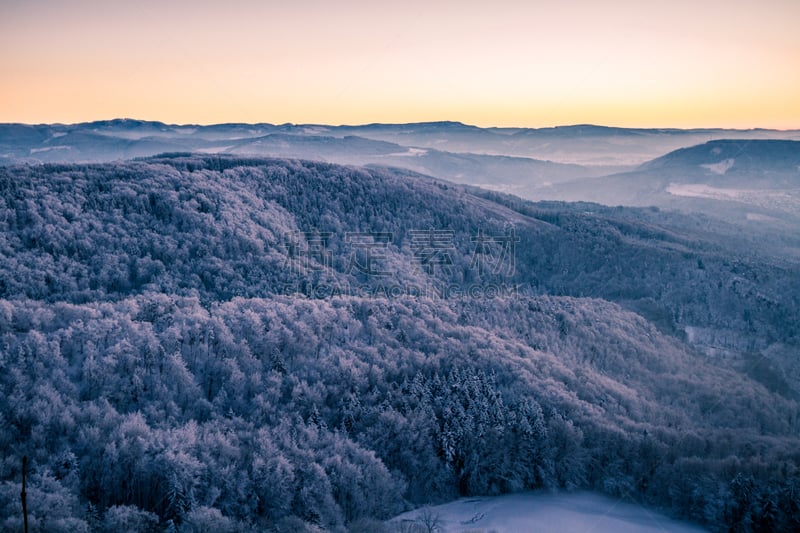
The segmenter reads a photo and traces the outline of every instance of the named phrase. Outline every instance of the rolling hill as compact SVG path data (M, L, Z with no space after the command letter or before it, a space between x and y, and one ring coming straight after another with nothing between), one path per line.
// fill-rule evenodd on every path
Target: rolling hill
M800 227L800 142L773 140L720 140L678 150L644 164L634 171L611 175L596 179L581 179L540 188L528 189L526 196L532 198L572 201L591 201L608 205L653 206L690 213L701 213L736 224L745 232L769 240L771 235L779 235L786 239L778 252L787 257L798 258L796 236Z

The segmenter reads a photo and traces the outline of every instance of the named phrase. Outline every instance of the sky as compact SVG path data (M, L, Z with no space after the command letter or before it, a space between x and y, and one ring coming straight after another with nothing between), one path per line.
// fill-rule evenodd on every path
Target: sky
M132 118L180 124L243 122L346 124L455 120L475 125L538 127L585 123L633 127L800 128L800 0L614 0L605 2L584 0L406 1L229 0L225 2L177 0L0 0L0 122L68 123L115 118Z

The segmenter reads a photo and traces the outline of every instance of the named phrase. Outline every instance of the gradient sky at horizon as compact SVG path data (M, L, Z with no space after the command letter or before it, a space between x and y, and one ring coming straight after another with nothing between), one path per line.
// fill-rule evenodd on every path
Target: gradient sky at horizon
M290 2L243 0L107 1L0 0L0 122L65 123L124 117L179 123L257 122L346 124L456 120L482 126L546 126L585 123L638 127L733 127L800 128L800 0L669 1L617 0L597 3L588 0L540 1L499 0L494 2L410 0L406 2L297 0Z

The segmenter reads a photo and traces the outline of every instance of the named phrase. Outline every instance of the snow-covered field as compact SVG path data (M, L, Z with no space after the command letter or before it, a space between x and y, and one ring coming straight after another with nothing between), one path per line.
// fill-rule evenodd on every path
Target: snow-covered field
M666 189L667 193L675 196L705 198L724 201L734 201L770 209L774 209L792 213L800 213L800 190L795 188L789 189L750 189L720 188L702 184L671 183ZM757 220L749 216L750 220Z
M677 196L696 197L724 200L741 200L751 196L770 194L768 191L748 190L744 189L722 188L718 188L703 184L680 184L672 183L667 187L666 191L670 194Z
M435 517L440 533L480 532L489 533L563 532L590 533L662 532L693 533L707 531L700 527L665 516L659 513L632 503L620 501L592 493L555 494L531 492L493 497L464 498L449 503L408 512L392 519L389 523L396 524L414 522L422 525L426 516L429 524Z

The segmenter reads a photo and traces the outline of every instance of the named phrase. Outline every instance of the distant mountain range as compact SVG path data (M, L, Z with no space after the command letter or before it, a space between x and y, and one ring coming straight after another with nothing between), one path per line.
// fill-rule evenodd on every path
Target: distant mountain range
M580 125L549 128L481 128L456 122L434 122L403 124L373 124L354 126L266 124L169 125L164 123L127 119L118 119L68 125L58 124L44 125L0 124L0 161L22 160L48 162L99 162L153 155L165 151L246 152L252 155L276 156L281 154L270 152L271 145L250 145L269 135L287 135L300 144L299 136L341 139L355 137L399 145L401 149L384 145L382 154L404 153L410 148L434 150L443 152L522 157L595 167L614 167L633 167L671 151L717 139L779 139L800 140L800 131L700 129L643 129ZM301 145L297 149L305 158L318 159L325 157L324 153L316 154L313 146ZM375 146L363 146L366 156L375 156ZM361 149L348 148L352 154L362 154Z
M463 184L512 193L528 199L555 199L593 201L609 204L656 205L675 208L687 205L698 210L686 197L708 199L718 194L694 188L665 191L672 183L707 184L724 182L724 186L754 185L754 173L758 174L757 186L770 189L793 188L797 145L785 141L800 140L800 130L644 129L580 125L545 128L481 128L456 122L430 122L406 124L371 124L355 126L250 124L176 125L127 118L67 125L59 124L42 125L0 124L0 164L27 163L106 162L178 152L213 153L293 158L362 166L397 167ZM768 221L775 213L758 211L753 215ZM790 200L789 212L795 212L793 193ZM601 182L593 178L612 175Z

